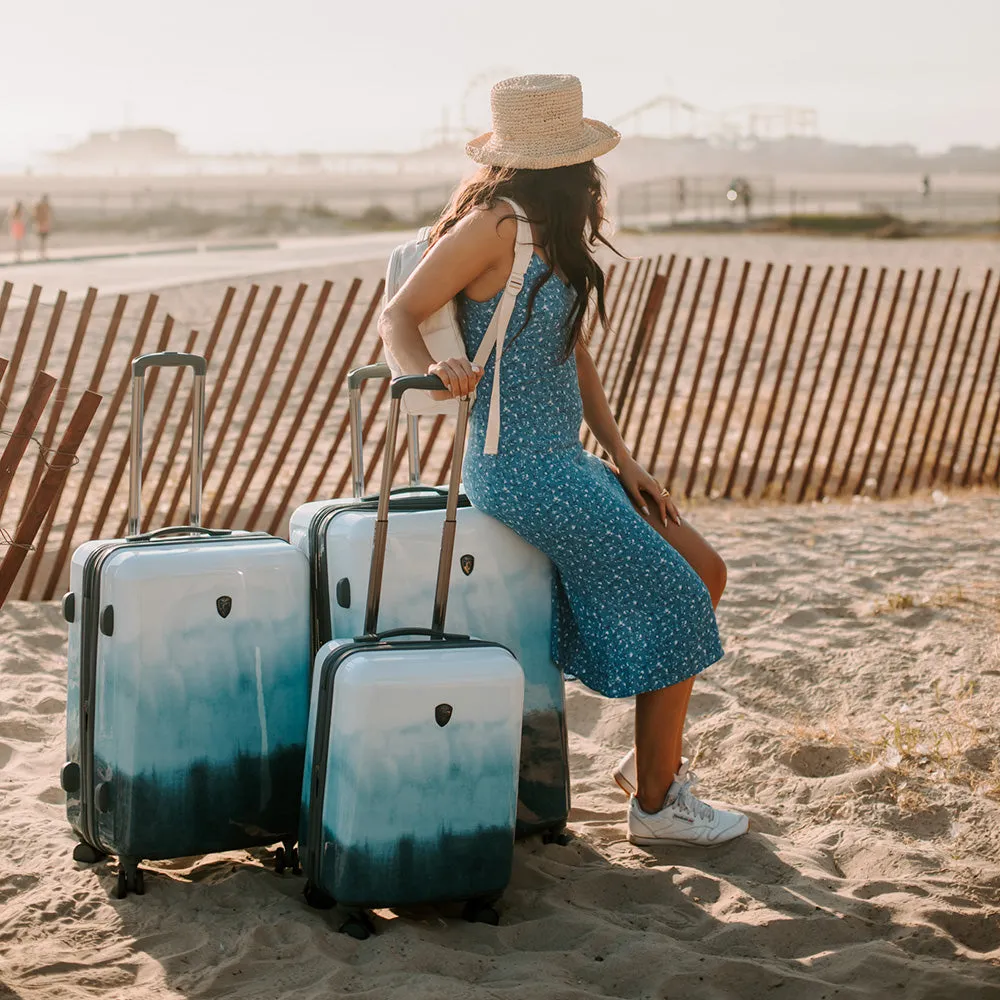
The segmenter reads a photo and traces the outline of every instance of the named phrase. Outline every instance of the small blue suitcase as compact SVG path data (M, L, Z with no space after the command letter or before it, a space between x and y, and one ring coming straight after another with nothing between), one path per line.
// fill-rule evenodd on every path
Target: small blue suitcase
M408 376L393 380L386 455L372 550L364 633L353 640L333 640L320 647L314 665L300 837L308 903L321 909L338 903L354 911L341 929L362 939L373 930L367 909L452 901L465 902L465 919L495 924L499 918L493 905L509 881L513 857L524 688L524 674L513 654L502 645L444 632L455 535L458 488L469 400L460 407L453 468L439 558L432 628L399 628L379 633L377 627L386 546L394 444L398 425L400 396L409 388L441 388L436 377Z
M129 527L129 538L84 543L74 554L64 614L69 624L66 761L61 773L69 820L80 841L73 858L92 863L111 853L120 859L116 896L144 892L141 862L281 843L276 867L297 866L295 852L311 670L308 562L287 542L265 534L200 529L200 516L205 360L195 355L164 353L134 360ZM143 373L151 366L183 366L195 368L190 525L139 534Z

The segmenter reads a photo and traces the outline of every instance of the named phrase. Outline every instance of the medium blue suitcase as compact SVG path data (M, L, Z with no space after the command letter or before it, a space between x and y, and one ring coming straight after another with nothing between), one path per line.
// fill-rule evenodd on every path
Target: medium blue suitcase
M493 905L511 878L525 677L513 653L499 644L444 632L455 534L458 485L468 401L460 408L453 474L441 539L432 627L377 630L389 520L389 498L400 397L407 387L440 387L435 377L405 377L394 380L381 495L374 532L363 635L325 643L315 657L300 839L308 903L324 909L336 903L355 911L341 929L362 939L373 929L367 909L449 901L463 902L465 919L496 923L499 918ZM392 563L392 574L406 570Z
M265 534L199 528L205 360L199 356L165 353L133 361L133 405L129 529L128 538L85 543L74 554L64 614L69 624L66 761L61 773L69 820L80 841L73 858L92 863L111 853L119 857L117 896L143 892L141 862L280 843L276 867L297 866L295 851L311 671L308 562L291 544ZM143 374L148 367L182 365L195 368L191 501L191 525L139 534Z
M552 567L548 559L500 522L478 510L460 492L448 609L450 629L499 643L513 652L525 673L525 689L517 821L517 837L540 834L546 839L564 839L570 801L564 678L550 654L552 622ZM377 499L363 496L364 468L361 435L360 391L365 380L390 378L387 365L370 365L349 373L352 462L354 497L307 503L292 513L289 538L310 558L313 586L313 651L334 639L348 639L362 632ZM392 490L389 511L392 521L385 559L393 571L385 576L380 599L380 623L385 630L430 618L447 490L420 484L420 461L416 419L411 417L408 426L410 486Z

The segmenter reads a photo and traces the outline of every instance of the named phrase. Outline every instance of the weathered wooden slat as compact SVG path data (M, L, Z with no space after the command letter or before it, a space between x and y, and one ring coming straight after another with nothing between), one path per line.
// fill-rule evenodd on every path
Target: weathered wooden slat
M944 451L962 384L973 347L992 276L992 270L987 270L982 289L972 321L969 334L956 379L954 391L951 396L938 449L930 476L931 485L937 480ZM947 483L951 482L954 464L958 456L958 449L960 445L962 428L960 428L947 471ZM971 399L972 387L970 387L969 398Z
M91 538L100 538L105 523L109 515L125 470L130 458L131 439L127 436L123 443L114 469L108 482L106 492L92 530ZM148 411L150 401L158 381L161 369L153 368L145 378L144 399L144 412ZM158 352L166 351L173 326L173 319L168 314L164 319L155 349ZM139 328L149 325L152 321L158 300L156 296L150 295Z
M267 501L295 440L302 426L312 400L328 368L334 349L338 343L362 284L361 279L355 278L351 284L320 358L315 366L309 383L301 399L297 410L285 439L277 456L270 474L251 513L248 523L249 527L255 527L262 514ZM272 533L278 530L278 520L277 515L268 530Z
M752 315L751 321L734 377L734 382L728 397L705 486L705 496L711 496L715 478L724 449L729 427L739 394L744 374L748 366L750 353L757 329L760 315L773 269L773 263L767 262Z
M243 450L285 349L287 341L308 287L305 283L300 283L297 287L269 357L262 367L257 387L247 412L243 415L240 431L228 461L219 486L213 496L204 519L205 526L214 526L228 486L239 462L244 458ZM257 471L251 466L251 475Z
M800 384L812 339L828 286L833 274L833 266L828 266L823 275L804 338L798 361L796 365L771 463L763 487L765 493L776 478L779 463L785 440L794 410Z
M650 389L646 396L635 437L634 449L637 453L644 438L646 426L651 412L652 403L658 393L661 374L686 285L692 262L690 258L685 258L678 284L674 292L672 305L665 330L660 344L650 383ZM674 259L672 255L671 267Z
M0 384L0 430L4 424L10 400L27 344L30 338L34 317L42 290L40 286L35 285L31 288L28 301L14 346L5 375L5 379Z
M963 436L968 419L971 414L972 398L984 365L1000 298L1000 275L998 280L984 332L983 342L973 379L968 402L964 411L956 445L956 455L959 442ZM981 434L991 392L1000 362L1000 338L998 338L988 382L984 389L982 402L976 422L976 428L961 482L962 487L968 486L979 438ZM985 451L989 451L989 438Z
M676 390L691 333L697 314L703 287L710 263L709 258L704 258L696 282L672 375L665 398L648 466L650 473L655 476L656 463L662 446L670 411ZM668 477L666 485L670 485Z
M42 594L43 600L50 600L56 595L60 582L68 585L71 551L77 527L87 511L89 492L109 439L123 406L131 381L130 366L124 365L118 383L105 411L95 442L92 446L76 497L68 507L68 517L58 551ZM150 296L133 340L129 357L134 358L140 356L157 306L157 296Z
M771 390L766 413L759 437L756 451L743 488L743 494L745 498L749 497L753 489L777 403L806 292L812 272L811 264L805 268L780 358L777 373ZM725 495L729 496L733 485L739 456L743 444L742 440ZM774 322L776 322L780 309L780 301L775 309ZM748 412L748 426L753 412L753 403ZM760 372L761 379L764 373L764 362L762 361ZM785 281L782 282L782 294L785 287ZM786 280L790 274L786 268Z
M26 400L0 457L0 513L2 513L7 496L18 467L27 449L57 380L52 376L42 371L36 375ZM30 499L30 493L25 499Z
M917 406L912 418L907 441L892 490L893 495L898 494L900 486L904 477L908 460L919 430L920 419L942 342L947 322L959 279L960 271L956 269L951 287L948 294L926 371L925 377L922 381Z
M742 270L730 318L703 418L690 468L689 476L685 492L690 497L693 493L698 469L700 465L701 455L719 394L741 309L751 265L749 261L745 261ZM716 466L719 458L717 450L712 459L710 465L713 470Z
M209 380L211 387L205 409L205 428L209 427L217 405L223 391L227 386L228 375L242 339L260 287L253 283L248 290L242 309L222 362L217 374L212 374ZM181 473L164 518L166 525L173 525L184 494L187 492L187 486L190 474L190 454L185 459Z
M23 512L14 534L12 543L0 564L0 608L6 600L50 506L61 491L72 467L75 463L76 454L97 409L101 401L100 395L85 390L73 414L45 475Z
M963 294L951 339L948 346L944 368L941 374L937 393L931 411L913 476L912 490L918 489L922 478L938 415L943 399L957 346L961 336L961 331L968 304L970 294L967 290Z
M716 287L694 373L680 429L677 435L674 451L666 481L669 484L673 482L682 453L693 410L697 400L698 391L714 329L720 301L728 270L729 259L724 257L721 261ZM684 490L685 496L690 496L694 478L690 476Z

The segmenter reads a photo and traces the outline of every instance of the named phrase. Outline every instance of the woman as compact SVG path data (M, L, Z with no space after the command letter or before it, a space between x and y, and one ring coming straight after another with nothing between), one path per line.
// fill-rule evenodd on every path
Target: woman
M628 453L581 332L592 292L605 324L604 276L591 253L599 242L603 208L602 176L592 159L612 149L621 137L611 127L582 117L581 83L573 76L530 76L501 81L491 91L493 130L467 144L467 153L485 167L464 184L432 232L429 251L381 315L380 334L405 371L437 373L448 389L439 398L467 395L484 379L472 413L463 482L471 501L547 554L557 571L553 657L565 670L609 697L635 696L635 746L613 775L630 797L628 839L641 844L717 844L744 833L748 824L744 814L713 808L692 795L694 777L681 753L682 730L695 675L723 656L713 609L725 587L725 564L702 537L681 519L670 496ZM535 251L514 307L501 367L499 447L496 454L483 453L496 354L481 371L464 356L434 363L417 326L456 296L467 351L475 354L513 266L516 220L503 195L522 206L531 224ZM584 452L579 435L582 417L612 459L613 467Z
M9 233L14 246L15 259L18 263L22 260L24 239L26 235L27 219L22 201L16 201L8 213Z

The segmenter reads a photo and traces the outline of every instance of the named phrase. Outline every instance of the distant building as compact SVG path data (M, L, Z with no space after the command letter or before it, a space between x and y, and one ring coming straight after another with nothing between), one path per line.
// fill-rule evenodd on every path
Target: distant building
M187 158L188 154L181 146L175 133L159 128L134 128L103 132L93 132L83 141L73 146L50 154L51 161L58 169L104 172L140 172L171 165Z

